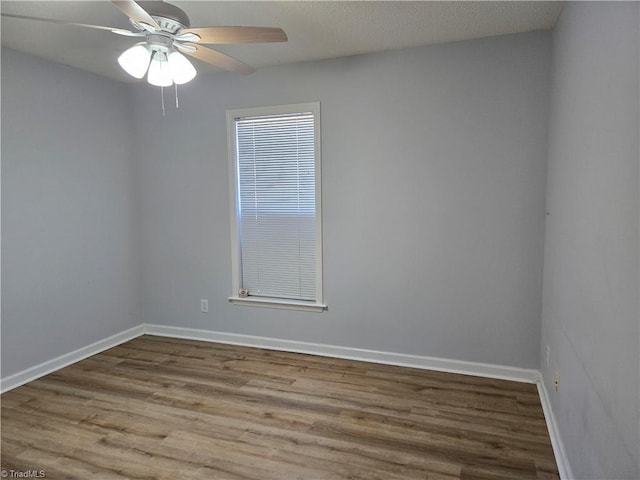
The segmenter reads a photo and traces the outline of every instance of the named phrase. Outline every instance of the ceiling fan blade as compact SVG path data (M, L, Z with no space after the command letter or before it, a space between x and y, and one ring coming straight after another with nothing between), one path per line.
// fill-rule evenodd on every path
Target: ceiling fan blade
M157 31L162 29L146 10L133 0L112 0L112 4L122 11L127 16L138 24L150 26Z
M225 70L245 74L249 74L255 72L254 68L227 55L217 51L195 44L187 43L186 45L190 49L181 49L182 52L190 56ZM190 51L192 47L196 49L194 51ZM176 45L180 49L177 43Z
M199 43L214 44L226 44L259 43L282 42L287 41L287 35L281 28L261 27L223 26L225 27L207 27L187 28L180 31L180 35L188 33L198 35L200 38Z
M119 28L71 22L55 19L10 14L2 13L1 16L5 17L22 19L50 23L73 26L108 31L121 35L128 36L142 36L145 34L141 32L133 32Z

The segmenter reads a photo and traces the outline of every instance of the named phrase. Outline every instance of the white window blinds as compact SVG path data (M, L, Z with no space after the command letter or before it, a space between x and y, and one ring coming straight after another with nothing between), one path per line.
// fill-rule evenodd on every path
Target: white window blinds
M241 287L249 290L249 295L297 300L317 301L316 268L317 237L316 224L316 181L315 128L313 112L300 112L293 114L242 117L235 119L237 213L241 274Z

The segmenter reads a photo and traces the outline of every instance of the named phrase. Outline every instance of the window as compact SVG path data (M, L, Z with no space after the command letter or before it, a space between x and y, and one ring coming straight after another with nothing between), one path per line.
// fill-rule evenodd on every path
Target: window
M227 111L231 182L232 268L233 294L230 299L233 303L320 311L324 309L322 290L322 268L320 167L319 103ZM248 296L240 297L240 289L248 290Z

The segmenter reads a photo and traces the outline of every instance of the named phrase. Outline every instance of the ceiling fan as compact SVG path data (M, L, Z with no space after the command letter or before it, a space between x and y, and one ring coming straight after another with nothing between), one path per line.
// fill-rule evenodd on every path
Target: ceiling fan
M123 52L118 59L119 64L131 76L140 79L147 75L147 80L150 84L162 87L187 83L195 77L196 70L184 54L225 70L245 74L253 73L254 68L228 55L204 46L202 44L231 44L285 42L288 38L281 28L261 27L227 26L191 27L189 18L184 11L173 5L160 1L113 0L111 3L128 17L134 31L111 27L71 22L61 20L1 13L2 16L27 20L32 20L109 31L115 34L142 39L143 40Z

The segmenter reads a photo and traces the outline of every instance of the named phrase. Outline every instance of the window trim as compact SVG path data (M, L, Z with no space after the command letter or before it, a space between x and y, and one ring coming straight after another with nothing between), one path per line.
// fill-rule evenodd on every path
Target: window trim
M228 157L228 168L230 193L231 246L232 280L232 295L227 298L233 304L240 305L290 309L320 312L327 308L323 295L322 223L321 158L320 109L320 101L294 104L226 110ZM241 257L237 182L238 178L236 156L236 119L244 117L294 114L302 112L312 112L314 117L315 177L315 207L316 247L315 258L316 290L315 301L307 301L255 296L239 297L238 292L241 287Z

